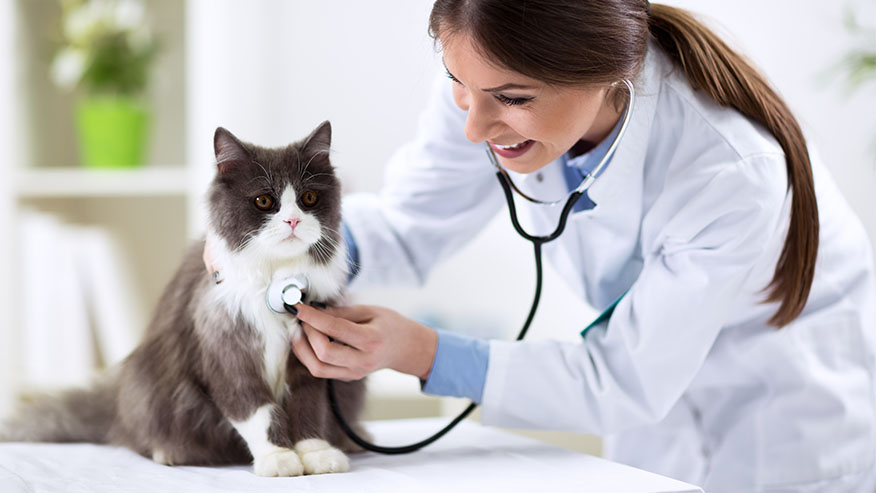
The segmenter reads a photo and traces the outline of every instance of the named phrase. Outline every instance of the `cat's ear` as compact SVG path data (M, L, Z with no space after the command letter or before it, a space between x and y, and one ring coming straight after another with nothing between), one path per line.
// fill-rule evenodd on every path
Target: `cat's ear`
M215 132L214 137L214 150L216 158L217 166L220 172L223 172L226 165L234 161L248 160L249 156L242 143L230 132L222 127L218 127Z
M331 137L332 131L330 122L326 120L319 125L304 141L304 148L311 150L326 152L329 152L331 144Z

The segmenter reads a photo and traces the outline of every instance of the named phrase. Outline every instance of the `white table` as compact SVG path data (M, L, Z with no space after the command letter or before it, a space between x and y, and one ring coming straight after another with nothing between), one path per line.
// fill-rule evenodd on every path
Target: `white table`
M389 456L370 453L356 454L351 457L351 471L343 474L305 476L293 478L264 478L253 475L251 467L242 466L214 468L181 466L173 467L161 466L126 449L88 444L0 444L0 493L51 493L229 492L288 493L298 491L343 492L511 492L572 491L597 493L614 492L702 492L698 487L595 457L566 450L467 420L439 441L414 454ZM381 421L366 423L378 444L390 446L418 441L444 425L447 419L424 419Z

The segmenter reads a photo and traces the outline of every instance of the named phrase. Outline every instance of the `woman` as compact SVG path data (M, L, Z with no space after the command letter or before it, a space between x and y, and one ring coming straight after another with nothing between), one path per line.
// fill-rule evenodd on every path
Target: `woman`
M426 393L468 397L482 404L484 424L513 427L547 428L603 435L608 458L703 486L706 491L874 491L874 330L876 326L876 287L869 239L823 166L808 151L803 134L784 102L755 69L685 11L640 0L582 1L437 0L430 18L430 31L440 44L449 79L438 87L423 118L418 139L396 155L381 196L349 196L344 213L348 242L358 267L354 285L423 280L429 270L462 245L503 206L502 193L483 154L486 141L529 196L552 199L565 196L602 155L618 129L628 96L622 80L631 79L636 90L628 131L601 176L575 207L565 234L545 251L579 296L606 313L577 343L483 341L434 330L380 307L298 308L305 334L292 348L315 376L348 380L385 367L421 377ZM552 229L558 215L556 208L530 207L541 231Z

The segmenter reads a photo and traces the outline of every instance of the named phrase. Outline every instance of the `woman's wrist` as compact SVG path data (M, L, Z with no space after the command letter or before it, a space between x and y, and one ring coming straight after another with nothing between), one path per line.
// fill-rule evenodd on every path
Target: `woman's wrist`
M437 348L438 335L435 330L422 324L416 323L410 332L411 336L409 340L408 346L404 352L405 355L395 369L397 371L415 376L422 380L426 380L430 375Z

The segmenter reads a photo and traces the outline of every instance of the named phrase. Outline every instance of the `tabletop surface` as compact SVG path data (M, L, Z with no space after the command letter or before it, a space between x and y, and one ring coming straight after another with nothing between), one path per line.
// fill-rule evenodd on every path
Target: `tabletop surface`
M161 466L124 448L87 444L0 444L0 491L5 493L78 492L231 492L256 491L265 493L304 491L337 492L398 492L572 491L641 493L702 492L700 488L685 483L581 453L570 451L470 421L465 421L437 442L413 454L389 456L369 453L351 455L351 469L348 473L284 478L264 478L253 475L251 466L215 467ZM380 445L391 446L416 442L442 427L447 422L446 417L368 422L366 426Z

